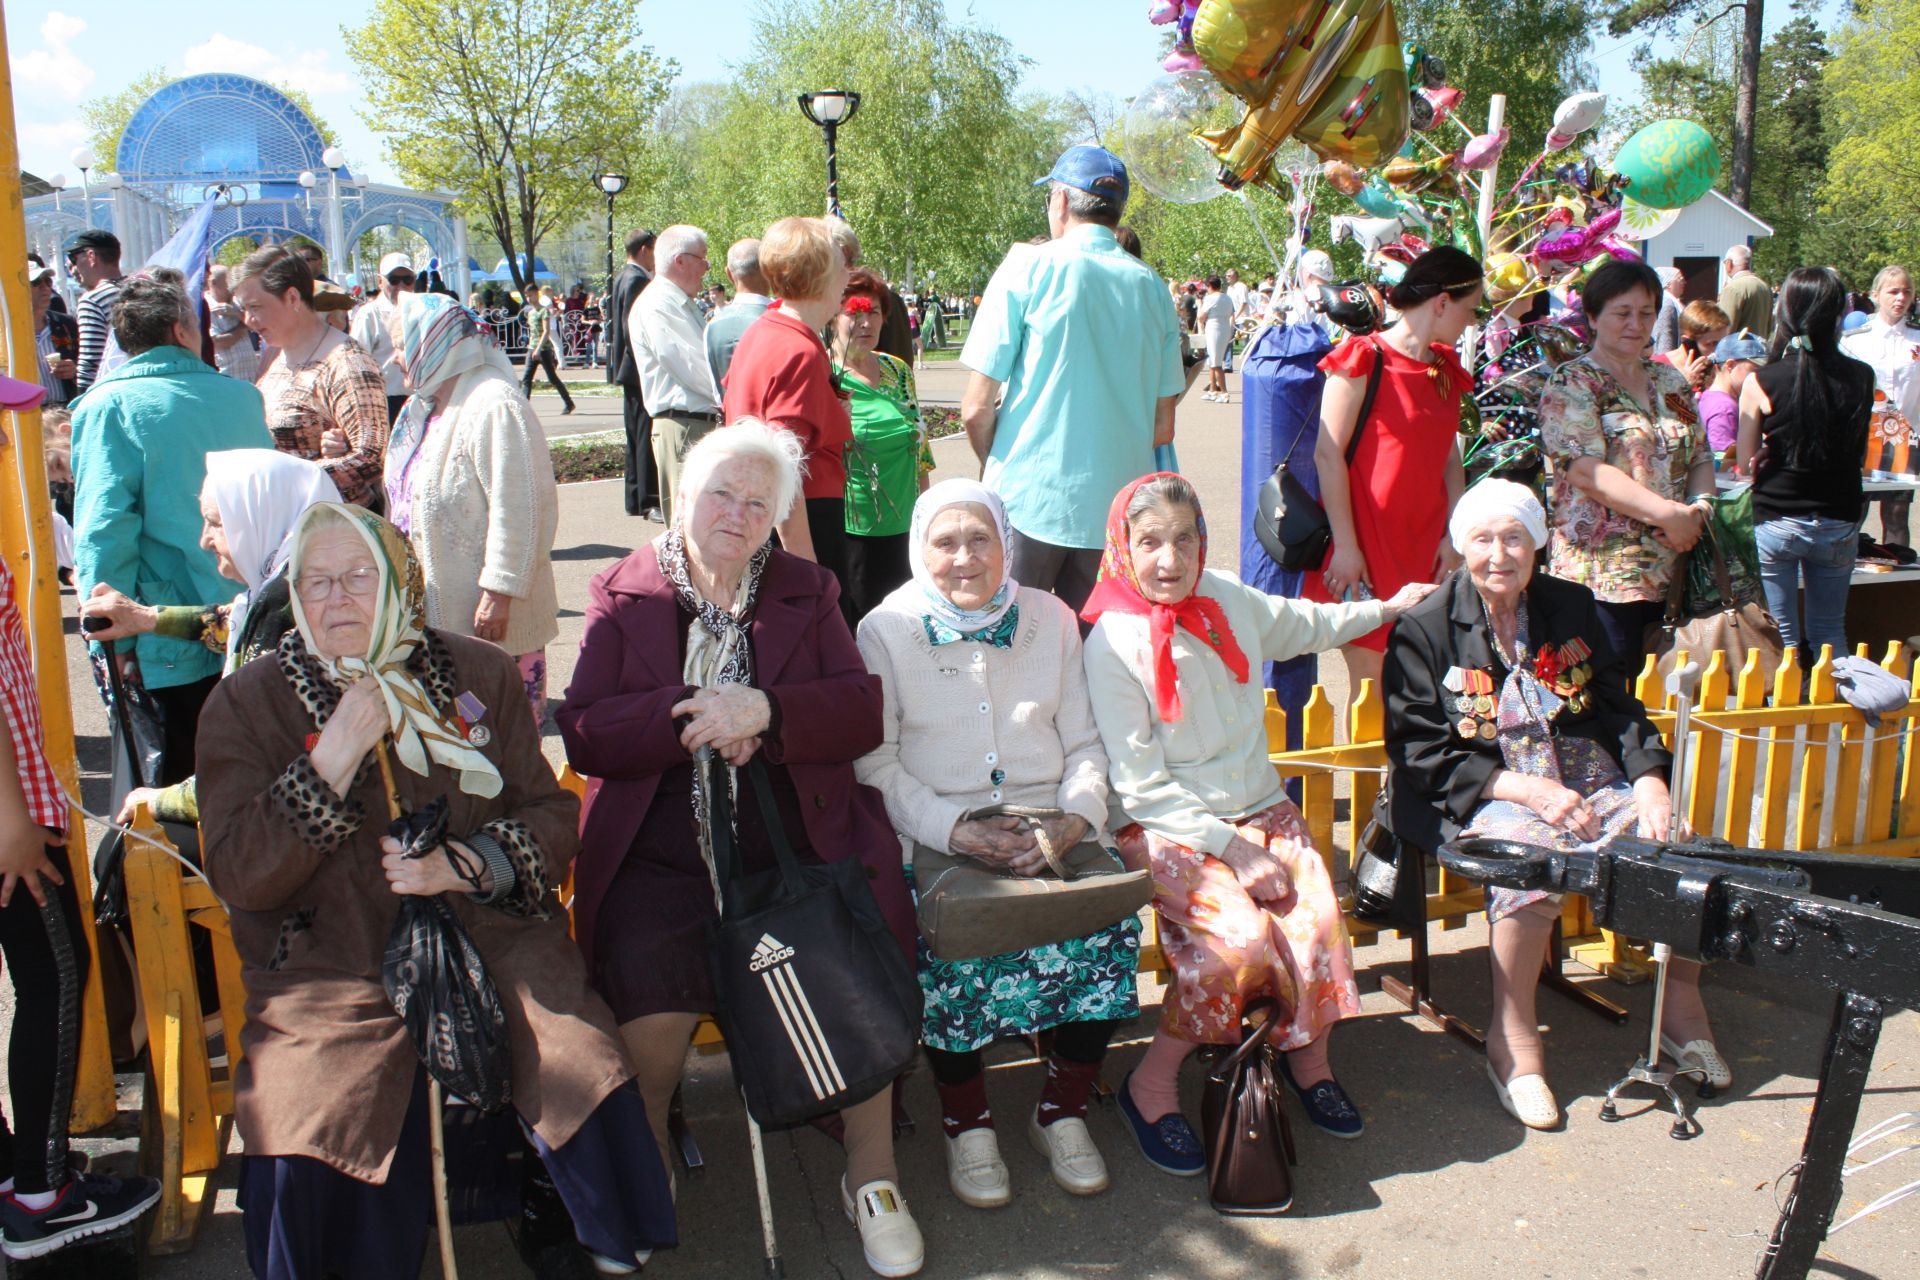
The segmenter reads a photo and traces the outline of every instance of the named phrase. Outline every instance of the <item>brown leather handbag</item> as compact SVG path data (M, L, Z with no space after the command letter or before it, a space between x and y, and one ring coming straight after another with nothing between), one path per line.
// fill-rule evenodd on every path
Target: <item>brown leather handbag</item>
M943 960L960 960L1001 954L1086 936L1135 914L1152 899L1153 887L1149 871L1128 869L1113 852L1088 839L1066 850L1054 849L1042 823L1065 815L1060 809L1001 804L970 810L963 821L1010 815L1028 821L1050 870L1033 876L1019 876L969 858L915 843L912 861L920 932L933 956Z
M1645 631L1645 651L1655 656L1659 674L1663 679L1672 673L1679 650L1704 665L1716 650L1726 651L1729 675L1735 678L1744 669L1750 651L1757 651L1765 689L1770 690L1785 649L1778 625L1758 599L1736 599L1723 551L1710 537L1703 537L1693 550L1682 554L1674 565L1663 618ZM1704 547L1711 553L1714 579L1718 592L1716 607L1688 616L1683 604L1688 584L1690 559Z
M1213 1209L1226 1216L1278 1216L1291 1207L1293 1188L1290 1168L1297 1160L1278 1085L1279 1063L1270 1035L1283 1013L1277 1000L1264 998L1247 1003L1247 1016L1264 1007L1269 1016L1249 1023L1241 1044L1216 1062L1206 1073L1201 1109L1208 1195Z

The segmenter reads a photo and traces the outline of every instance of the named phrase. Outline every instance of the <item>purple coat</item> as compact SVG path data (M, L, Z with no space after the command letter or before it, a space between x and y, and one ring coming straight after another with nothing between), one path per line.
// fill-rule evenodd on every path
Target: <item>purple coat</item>
M901 848L878 792L856 782L852 763L882 742L882 692L879 678L868 672L838 605L839 586L830 571L775 549L763 573L750 626L756 685L779 705L781 740L764 744L765 760L786 767L802 805L809 844L824 862L857 855L866 865L876 899L907 956L913 957L917 930L903 874ZM687 761L670 708L692 694L679 666L681 618L653 544L639 548L592 580L584 634L575 673L556 715L571 766L589 779L574 877L574 935L593 973L598 908L639 830L663 772Z

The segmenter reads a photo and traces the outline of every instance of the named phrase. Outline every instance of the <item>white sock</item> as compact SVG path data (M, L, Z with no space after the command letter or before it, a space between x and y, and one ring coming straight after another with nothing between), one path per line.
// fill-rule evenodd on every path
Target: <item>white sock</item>
M30 1210L41 1211L52 1205L58 1197L58 1191L50 1191L39 1193L14 1193L14 1199Z

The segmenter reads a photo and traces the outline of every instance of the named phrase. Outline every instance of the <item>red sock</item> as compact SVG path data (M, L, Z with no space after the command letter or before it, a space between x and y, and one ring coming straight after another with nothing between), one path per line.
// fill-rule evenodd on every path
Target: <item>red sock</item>
M986 1093L984 1072L980 1072L967 1081L957 1084L935 1083L941 1104L943 1131L948 1138L953 1138L966 1131L978 1128L993 1128L993 1121Z
M1038 1107L1038 1123L1044 1127L1064 1118L1085 1118L1089 1096L1100 1073L1100 1064L1075 1062L1061 1058L1057 1054L1049 1056L1046 1080Z

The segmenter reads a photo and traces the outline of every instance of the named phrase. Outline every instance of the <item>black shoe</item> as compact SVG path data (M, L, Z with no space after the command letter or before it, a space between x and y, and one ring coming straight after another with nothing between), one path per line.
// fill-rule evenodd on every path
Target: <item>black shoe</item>
M30 1210L11 1194L0 1198L0 1252L13 1259L28 1259L54 1252L80 1239L109 1232L137 1219L159 1201L162 1189L156 1180L146 1177L116 1178L88 1173L76 1176L62 1189L54 1203L41 1211Z
M575 412L576 406L574 402L569 401L565 405L562 411L562 416L566 416Z

